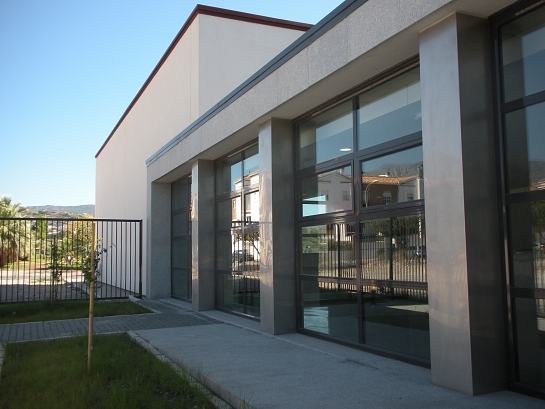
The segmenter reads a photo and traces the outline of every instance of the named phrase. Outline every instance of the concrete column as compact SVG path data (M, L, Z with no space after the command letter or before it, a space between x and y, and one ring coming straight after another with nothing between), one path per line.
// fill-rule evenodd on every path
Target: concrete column
M272 118L259 125L259 161L260 183L260 291L261 331L271 334L279 334L295 332L296 328L296 280L295 273L294 222L293 152L293 122Z
M214 263L215 258L214 201L214 165L213 161L199 160L192 165L191 205L192 259L192 306L194 311L203 311L215 309L215 286Z
M503 389L506 385L506 351L504 343L504 319L502 282L504 278L500 261L500 243L495 146L491 95L492 79L487 21L476 17L454 14L421 33L420 44L424 170L430 324L431 362L432 383L469 394L480 394Z
M171 187L170 183L153 183L148 180L148 196L147 239L144 243L147 254L147 272L146 276L147 288L147 298L152 299L169 298L171 295Z

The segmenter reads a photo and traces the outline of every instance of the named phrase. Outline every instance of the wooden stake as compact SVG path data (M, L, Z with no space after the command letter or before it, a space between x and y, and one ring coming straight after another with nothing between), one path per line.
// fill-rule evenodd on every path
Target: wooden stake
M90 290L89 311L89 318L88 341L88 362L87 366L89 375L91 373L92 363L93 336L93 329L94 307L94 299L95 277L95 256L96 248L95 229L95 225L93 221L92 228L92 249L90 269L90 275L91 279L89 285Z

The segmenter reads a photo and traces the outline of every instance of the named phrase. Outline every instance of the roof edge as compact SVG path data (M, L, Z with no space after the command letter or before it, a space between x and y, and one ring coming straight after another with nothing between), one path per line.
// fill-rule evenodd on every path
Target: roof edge
M156 152L146 160L146 166L149 166L161 156L203 124L227 107L252 87L299 52L310 45L323 34L368 0L346 0L326 16L297 39L268 63L235 89L188 126Z
M96 154L95 159L99 156L121 124L127 116L172 52L195 19L199 14L241 21L295 30L302 31L307 31L314 25L286 20L279 19L214 7L197 4L192 12L151 73L129 105L109 135Z

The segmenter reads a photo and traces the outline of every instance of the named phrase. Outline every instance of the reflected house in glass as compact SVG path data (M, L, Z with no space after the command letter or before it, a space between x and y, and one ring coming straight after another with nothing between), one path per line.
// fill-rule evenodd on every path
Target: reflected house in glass
M189 302L196 311L217 309L259 321L263 333L275 335L297 332L428 367L432 383L472 395L510 389L545 397L545 52L545 3L535 0L462 0L389 2L382 0L347 0L314 26L199 5L97 155L97 217L137 218L145 220L145 295L150 298L175 297Z
M363 192L363 200L365 207L423 199L424 197L423 179L418 176L394 177L387 175L379 175L379 177L371 176L362 176L362 184L365 188Z

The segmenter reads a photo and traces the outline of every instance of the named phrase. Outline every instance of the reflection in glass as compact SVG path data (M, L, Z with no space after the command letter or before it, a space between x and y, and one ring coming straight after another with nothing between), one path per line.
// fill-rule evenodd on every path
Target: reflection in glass
M172 267L175 268L177 267L182 268L191 268L191 240L188 238L184 238L178 240L172 241Z
M358 134L358 149L363 149L420 131L422 127L421 122L421 101L419 75L419 69L416 68L377 87L359 96L359 108L357 112Z
M518 369L517 380L520 382L542 388L545 388L545 299L516 298L514 306L516 325L516 341L518 364Z
M427 291L412 290L397 288L382 288L367 286L362 289L363 295L362 299L363 319L363 343L369 345L415 357L430 360L429 316Z
M260 317L260 279L259 274L245 274L241 277L244 281L244 304L246 308L245 314L255 317Z
M218 273L216 276L216 306L240 313L245 313L243 294L243 282L240 276L233 274Z
M423 174L423 159L422 146L421 146L367 161L362 162L361 166L362 170L362 205L365 207L423 199L424 197Z
M301 323L303 328L329 335L333 337L354 342L358 342L357 286L348 284L332 283L327 283L315 281L301 281L301 296L302 304Z
M231 230L232 254L232 264L230 270L237 271L246 274L259 275L260 262L259 221L248 221L234 224Z
M245 209L244 220L250 224L253 222L259 222L259 192L254 192L249 194L245 195Z
M360 223L360 250L362 278L377 280L390 280L427 283L425 221L424 216L417 215L369 221Z
M503 100L507 102L545 90L545 48L545 8L541 8L506 25L501 28L503 79Z
M244 151L244 156L245 158L243 162L244 173L243 177L244 181L244 186L245 188L257 186L259 183L259 162L258 145L255 145Z
M232 239L230 234L219 234L219 232L216 236L216 269L221 270L230 271L232 268Z
M338 169L310 176L301 180L302 210L302 216L308 216L328 213L348 210L352 210L352 175L351 166Z
M242 169L242 155L238 153L220 162L216 166L216 194L218 195L236 190L241 187Z
M297 131L297 147L298 169L300 169L330 160L353 152L353 117L352 102L348 101L325 112L299 125Z
M515 193L524 191L545 189L545 101L505 115L505 132L507 164L507 188L509 193Z
M190 202L191 176L189 176L177 181L172 183L171 188L171 210L174 211L180 209L184 207L189 206Z
M234 226L241 221L241 196L237 196L217 203L217 229L228 229Z
M513 204L508 206L509 236L509 245L512 262L512 276L513 284L517 287L528 288L532 289L537 288L545 288L545 201L537 201L537 202Z
M331 224L303 227L301 232L302 264L301 274L325 277L348 278L356 278L356 271L354 241L354 223L346 224Z
M189 234L189 210L183 211L179 213L172 215L172 236L174 237Z
M429 360L429 320L427 294L427 285L425 222L424 216L405 216L407 217L388 218L360 223L360 247L363 300L363 313L364 343L385 349ZM404 288L399 288L399 282L405 282Z
M191 273L192 262L191 239L190 203L191 201L191 176L176 181L171 184L171 293L172 297L184 300L190 300L192 288Z
M230 194L230 198L216 202L216 306L256 317L260 317L260 279L259 275L260 263L259 234L259 191L247 192L258 189L259 184L259 160L258 145L256 144L216 164L216 195Z
M192 298L191 289L191 269L172 269L171 286L172 286L171 291L173 297L186 300L190 300Z

